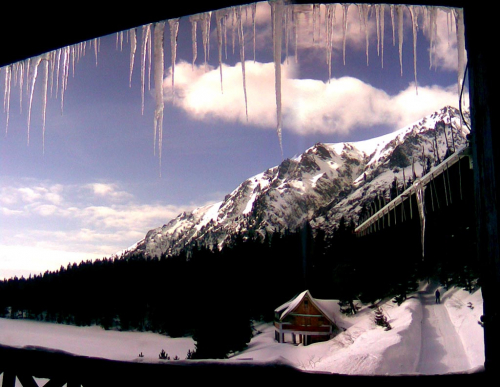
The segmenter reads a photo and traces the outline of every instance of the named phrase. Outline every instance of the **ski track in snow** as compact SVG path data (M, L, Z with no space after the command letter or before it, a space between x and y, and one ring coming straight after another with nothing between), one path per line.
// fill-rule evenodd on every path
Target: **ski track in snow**
M444 304L446 297L442 297L440 304L436 304L434 293L436 286L430 286L424 291L419 292L419 298L421 301L423 310L422 329L422 339L420 359L417 368L417 373L429 375L436 374L442 374L454 372L460 372L471 368L461 340L454 327Z

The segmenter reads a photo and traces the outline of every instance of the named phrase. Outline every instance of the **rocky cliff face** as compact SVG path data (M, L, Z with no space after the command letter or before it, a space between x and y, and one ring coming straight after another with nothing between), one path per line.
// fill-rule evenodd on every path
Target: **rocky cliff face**
M245 237L263 235L267 232L292 230L308 221L316 229L321 228L330 233L341 218L352 219L357 223L364 203L370 203L378 194L389 198L389 189L395 178L401 184L414 176L419 177L429 168L443 160L448 154L465 146L468 129L462 123L458 110L449 106L405 128L381 137L359 142L331 144L318 143L296 158L284 160L280 165L247 179L219 203L199 208L191 212L181 214L163 226L149 231L145 237L128 251L142 250L151 256L169 255L200 245L221 247L237 235Z

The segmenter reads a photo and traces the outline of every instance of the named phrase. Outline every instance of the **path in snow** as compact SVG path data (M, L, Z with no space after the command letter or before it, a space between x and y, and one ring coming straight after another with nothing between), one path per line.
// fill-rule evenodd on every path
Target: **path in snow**
M436 304L434 292L438 286L429 286L424 290L419 292L419 297L421 301L423 310L422 328L422 338L420 359L416 371L421 374L431 375L436 374L441 374L465 371L471 368L462 343L450 319L444 303L445 299L441 298L441 304ZM441 293L445 291L440 289Z

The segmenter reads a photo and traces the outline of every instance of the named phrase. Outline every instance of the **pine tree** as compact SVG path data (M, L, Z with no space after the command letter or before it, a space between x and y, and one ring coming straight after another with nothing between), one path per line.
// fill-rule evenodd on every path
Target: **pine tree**
M392 329L392 328L387 318L380 307L378 306L377 306L374 313L375 313L374 320L377 325L383 327L386 331Z
M162 349L159 355L159 359L164 360L170 360L170 356L166 353L164 349Z
M393 181L391 185L390 192L390 196L391 200L395 199L399 194L399 191L397 177L395 176Z

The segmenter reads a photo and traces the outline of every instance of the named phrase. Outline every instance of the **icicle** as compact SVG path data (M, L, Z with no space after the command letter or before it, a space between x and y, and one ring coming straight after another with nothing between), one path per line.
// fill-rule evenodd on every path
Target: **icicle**
M421 229L421 235L422 255L422 259L424 258L425 240L425 227L426 223L425 210L425 186L419 181L414 183L416 191L416 196L420 221Z
M294 24L294 33L295 53L295 63L298 63L298 44L299 28L299 24L297 15L294 13L292 13L293 20Z
M42 93L42 143L43 155L45 152L45 136L46 118L47 98L48 88L49 66L49 58L46 54L41 60L43 62Z
M396 9L398 20L398 43L400 64L401 72L401 77L403 73L402 58L403 37L403 10L402 6L398 5L397 7L396 5Z
M224 15L224 22L222 25L223 29L224 45L225 58L227 61L227 20L229 16L229 12Z
M383 69L384 63L384 42L385 22L385 5L381 3L380 8L380 20L381 40L381 65Z
M118 49L118 43L120 47L120 51L123 51L123 32L125 31L121 31L117 33L117 47ZM81 45L80 46L81 48Z
M343 21L342 25L343 35L343 63L345 66L346 62L345 60L346 56L346 41L347 25L348 9L350 4L342 4L343 12Z
M204 51L205 66L208 66L207 65L209 58L209 52L210 32L211 16L212 12L211 11L203 14L202 27L202 36Z
M235 16L236 11L234 7L232 8L231 9L231 20L232 44L232 50L233 56L235 52L235 48L236 30L236 14Z
M68 49L66 46L64 49L63 47L62 58L62 65L61 86L61 115L63 110L64 104L64 93L66 89L67 85L67 81L69 72L69 54Z
M224 10L217 10L216 13L216 29L217 33L218 53L218 61L219 63L220 77L221 93L223 93L223 85L222 62L222 55L223 33L223 26L224 20L227 14Z
M457 70L458 76L458 94L460 95L464 79L465 65L465 41L464 30L463 9L457 9L459 8L453 10L455 18L456 28L457 43L458 61L458 66Z
M29 94L29 83L30 69L30 65L32 58L28 58L25 62L25 66L24 67L25 73L24 78L29 81L25 83L25 93L28 94ZM21 89L20 90L21 92Z
M320 5L318 4L313 4L313 43L316 43L320 38L320 28L318 28L318 36L316 39L316 26L320 27Z
M145 82L145 78L146 58L148 43L151 37L151 25L142 25L142 31L141 54L141 114L145 113L144 112L144 104Z
M163 89L164 63L164 36L165 22L159 22L155 24L154 31L154 74L155 96L156 106L154 116L154 152L156 149L156 138L158 132L158 150L160 170L160 178L161 176L162 141L163 131L163 112L164 108Z
M429 17L429 33L430 39L429 59L430 65L429 67L431 70L434 65L433 60L433 55L435 48L436 42L435 42L437 35L437 8L435 7L428 7Z
M134 65L135 54L137 45L136 30L131 28L130 33L130 42L131 46L130 57L130 61L129 82L129 87L131 87L131 83Z
M413 41L413 54L414 74L416 94L418 94L417 77L417 42L418 20L418 11L419 9L412 5L408 5L412 21Z
M277 131L281 153L283 158L282 135L282 115L281 92L281 53L282 49L283 7L284 7L283 0L278 0L276 1L271 1L272 26L273 46L273 53L275 69L275 87L277 111Z
M174 96L174 90L174 83L175 67L177 47L177 43L179 24L179 18L174 18L176 19L172 19L168 20L170 31L171 54L172 77L172 92Z
M99 38L95 38L93 41L94 47L94 51L96 63L96 68L98 64L98 60L99 42Z
M148 86L148 90L152 89L151 88L151 78L152 58L152 47L151 28L149 33L150 39L149 37L147 47L148 63L148 80L147 84Z
M330 83L332 67L332 61L333 39L333 32L335 13L335 4L326 4L326 14L325 18L326 30L326 60L328 68L328 82Z
M395 7L392 3L390 6L390 10L392 27L392 38L393 46L395 46Z
M200 17L199 15L193 15L189 17L189 21L191 22L191 30L192 50L192 57L193 55L192 64L192 68L194 69L195 62L197 58L197 24Z
M57 58L57 62L56 81L56 88L55 86L56 92L56 99L58 98L59 92L59 86L61 70L61 63L63 55L63 49L59 49L58 51Z
M55 63L57 59L57 51L52 51L50 57L50 94L52 97L53 93L54 77L55 67Z
M450 46L450 37L452 28L452 24L451 20L450 20L452 16L451 17L451 12L447 12L447 23L448 41L448 46Z
M376 21L377 39L377 55L380 56L380 5L376 3L375 8Z
M287 66L289 63L289 42L292 31L292 20L293 8L291 7L287 7L285 8L284 17L285 41L285 55Z
M356 4L358 10L359 24L359 31L361 32L362 30L363 20L362 5L360 4Z
M8 132L9 117L10 107L10 90L11 84L12 66L10 65L5 67L6 73L5 71L4 92L4 112L6 112L6 135Z
M31 114L34 90L37 77L38 69L38 65L40 64L41 58L42 57L37 57L36 59L35 57L35 62L32 66L32 72L30 80L30 84L29 103L28 112L27 133L27 145L29 145L30 139L30 132Z
M256 58L256 11L257 3L252 3L251 6L252 17L253 37L253 58L255 64Z
M74 46L70 46L70 54L71 62L72 76L74 79L75 69L75 57L76 57L75 53Z
M238 35L240 51L240 58L242 69L243 88L244 94L245 106L246 118L248 122L248 108L247 97L246 84L245 61L245 57L244 53L245 49L244 40L244 35L242 17L241 12L243 7L239 6L241 7L237 7L236 11L238 26Z
M369 42L368 21L368 16L370 7L371 6L366 4L362 4L357 6L361 7L361 12L363 17L363 21L365 32L366 49L366 53L367 67L369 64Z
M15 73L17 75L16 78L19 78L19 109L20 113L22 113L23 91L22 93L24 82L24 72L25 62L23 61L24 62L20 62ZM10 84L9 86L9 95L10 93Z

